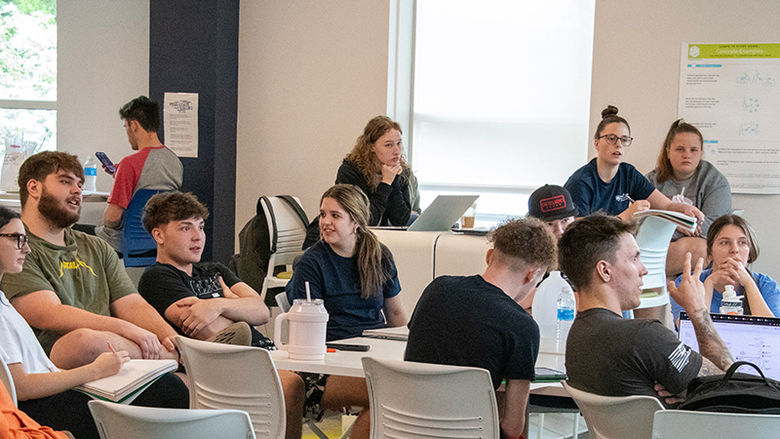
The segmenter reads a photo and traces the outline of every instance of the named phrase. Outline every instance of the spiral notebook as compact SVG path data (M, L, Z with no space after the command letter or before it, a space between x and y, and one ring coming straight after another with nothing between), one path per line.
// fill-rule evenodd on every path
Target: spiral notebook
M74 387L75 390L88 394L94 398L128 404L153 383L167 372L174 371L178 368L178 363L174 360L154 360L132 359L123 365L116 375L103 378Z

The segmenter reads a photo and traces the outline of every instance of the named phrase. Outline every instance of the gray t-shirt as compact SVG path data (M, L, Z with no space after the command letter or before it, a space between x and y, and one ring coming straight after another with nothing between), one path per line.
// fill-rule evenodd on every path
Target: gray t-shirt
M705 160L701 160L693 176L685 181L677 181L671 178L662 183L657 183L656 170L650 172L645 176L659 191L671 199L681 193L696 207L703 212L705 218L701 225L702 237L706 237L707 232L713 221L719 217L731 213L731 192L729 184L725 176L713 165ZM679 239L683 235L676 230L672 240Z
M684 391L691 380L697 376L702 364L701 356L677 339L676 335L657 320L628 320L609 310L601 308L592 308L578 314L568 335L566 350L566 369L569 384L578 389L605 396L618 396L641 395L657 396L653 388L655 383L659 383L674 394Z

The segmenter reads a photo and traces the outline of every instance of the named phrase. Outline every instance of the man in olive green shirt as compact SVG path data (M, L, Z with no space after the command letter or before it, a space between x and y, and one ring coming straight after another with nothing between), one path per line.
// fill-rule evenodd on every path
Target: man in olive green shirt
M19 180L22 215L32 252L28 255L22 273L3 275L1 288L17 310L35 330L37 337L55 365L67 370L91 362L101 353L111 348L128 351L133 358L177 358L172 340L176 333L137 292L118 257L108 243L96 237L72 230L70 226L78 221L81 212L83 170L76 156L60 152L42 152L27 159L20 168Z

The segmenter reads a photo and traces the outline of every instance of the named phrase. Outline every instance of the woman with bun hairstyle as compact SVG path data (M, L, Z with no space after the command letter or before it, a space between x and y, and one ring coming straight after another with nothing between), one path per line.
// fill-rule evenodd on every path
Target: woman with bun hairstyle
M597 211L603 211L610 215L616 215L624 221L632 220L635 213L652 208L678 211L701 220L703 216L697 207L673 202L658 190L633 166L623 161L625 153L633 140L628 122L622 117L618 116L618 109L610 104L602 113L602 119L597 128L594 137L594 144L598 156L573 173L566 182L565 187L571 193L574 203L578 207L580 215L586 216Z
M411 196L409 186L413 175L403 156L401 135L402 131L399 124L386 116L376 116L368 122L352 150L345 158L337 171L336 184L352 184L360 187L370 200L370 217L367 224L372 226L381 225L405 226L409 221L412 210Z
M662 193L674 201L692 205L699 209L704 215L698 234L679 229L675 232L670 245L667 260L667 275L675 276L682 271L683 258L687 252L691 253L694 260L707 255L706 238L710 225L718 218L731 212L731 190L726 177L707 161L702 160L703 150L703 136L697 128L681 119L672 124L667 134L658 157L656 168L645 176Z
M776 317L780 315L780 286L773 278L765 274L753 272L748 268L758 257L759 249L751 229L745 219L737 215L729 214L716 219L709 227L706 242L708 256L711 260L711 266L701 273L700 280L704 283L705 303L710 303L710 312L719 313L722 300L722 293L727 285L733 285L738 296L744 296L742 303L744 314L765 317ZM672 300L671 304L672 314L677 322L682 308ZM680 283L682 277L677 277L676 284Z

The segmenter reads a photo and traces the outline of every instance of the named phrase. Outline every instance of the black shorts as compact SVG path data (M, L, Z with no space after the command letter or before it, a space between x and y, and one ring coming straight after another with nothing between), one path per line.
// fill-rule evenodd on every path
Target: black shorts
M326 383L329 377L327 374L308 373L302 372L295 372L303 379L304 385L304 400L303 417L306 419L311 419L318 422L322 419L325 409L320 406Z

